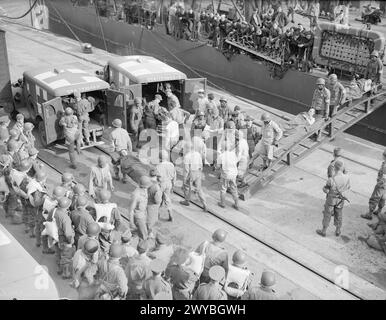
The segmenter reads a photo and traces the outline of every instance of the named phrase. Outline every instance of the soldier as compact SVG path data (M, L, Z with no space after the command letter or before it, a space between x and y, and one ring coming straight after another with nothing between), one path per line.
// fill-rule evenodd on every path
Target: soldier
M167 97L167 109L169 112L174 108L179 108L180 110L181 106L178 97L174 94L173 94L171 89L169 88L167 88L165 92Z
M70 198L63 197L58 200L58 207L50 213L47 220L52 222L54 218L55 220L58 231L59 241L56 245L56 261L59 268L57 274L62 275L63 279L69 279L71 276L71 269L72 259L74 252L73 244L74 242L74 232L72 227L71 220L69 216L67 211L71 204Z
M246 123L246 129L245 129L247 136L247 141L249 149L248 154L249 152L249 157L252 158L253 152L255 148L255 147L259 140L261 136L258 128L253 122L253 118L248 115L245 119Z
M209 271L209 275L210 281L209 283L201 283L198 287L193 296L193 300L227 300L227 295L220 284L220 281L224 280L225 275L225 271L223 267L216 265L211 267Z
M191 137L196 136L201 136L206 129L207 129L207 125L205 117L205 113L202 111L198 111L197 110L196 115L192 123L191 130Z
M107 158L103 156L99 156L97 160L97 166L93 166L91 169L89 181L89 193L91 197L96 198L98 193L102 190L107 190L108 187L110 187L111 191L114 192L114 188L111 175L109 166L107 160Z
M202 169L203 171L202 155L198 152L193 150L192 145L188 143L186 146L186 152L184 156L183 161L184 173L183 188L185 200L179 203L185 206L190 206L190 197L192 184L196 189L197 194L200 200L203 205L203 210L207 212L207 205L205 197L202 188Z
M186 118L187 120L190 116L190 113L184 110L176 105L175 101L171 101L170 106L171 110L170 108L169 112L171 119L177 122L179 126L179 128L183 128Z
M386 255L386 213L384 212L378 214L378 222L372 225L368 225L374 230L374 234L368 237L366 241L366 242L370 248L372 248L376 250L383 251Z
M219 111L220 117L224 120L224 124L230 119L231 113L232 112L230 108L227 103L227 99L225 97L221 97L220 100L220 104Z
M132 145L129 133L124 129L122 127L122 121L119 119L114 119L112 124L115 129L112 130L110 134L110 138L112 149L113 154L112 155L112 161L115 175L115 179L119 181L120 180L119 173L119 168L122 149L128 152L132 152Z
M367 65L366 71L364 77L366 79L371 79L373 83L377 84L381 82L381 80L383 69L383 65L381 60L379 57L379 52L375 50L371 53L370 58L370 60Z
M242 250L238 250L233 253L232 259L232 265L229 266L228 274L225 282L224 289L228 296L228 299L238 299L244 295L248 288L250 284L252 279L252 275L245 265L246 263L246 256Z
M6 153L7 151L7 142L9 138L9 130L8 128L10 121L8 116L2 116L4 117L0 117L0 154Z
M97 241L98 241L98 251L99 249L99 243L98 239L101 229L99 224L95 222L89 224L86 230L86 235L81 236L78 241L77 248L78 249L83 249L84 245L87 240L93 239Z
M89 122L90 122L89 113L91 111L92 107L90 101L85 97L87 96L83 93L80 97L80 92L75 92L74 95L76 99L75 109L79 122L79 127L83 136L85 140L86 145L90 145L90 141Z
M85 243L82 249L78 249L75 253L72 260L73 274L73 280L72 285L78 292L78 300L87 300L94 299L96 293L95 276L97 272L98 267L95 258L97 252L99 248L98 242L94 239L88 239Z
M100 254L102 259L107 259L108 255L111 245L116 244L121 244L121 234L119 231L115 230L113 225L109 223L106 217L105 216L100 219L99 219L98 223L100 227L100 232L98 236L98 239L100 247Z
M323 117L325 121L329 121L330 109L329 111L330 105L330 97L331 95L330 90L326 88L325 84L326 84L325 80L322 78L318 78L316 82L317 87L314 92L312 101L311 108L315 109L315 114L318 121L320 122ZM321 130L319 130L316 137L316 140L319 141L321 140Z
M339 82L336 74L330 74L328 80L329 80L326 86L326 87L330 92L330 97L329 116L330 118L334 117L340 107L345 103L346 99L346 94L345 89L341 83ZM331 130L331 124L327 127L330 128L327 130Z
M166 207L169 216L168 221L172 221L173 217L172 216L172 210L171 193L177 178L176 174L176 170L173 163L169 162L169 153L165 150L161 150L159 154L160 159L160 163L156 167L157 170L160 176L159 179L160 186L162 193L162 202Z
M156 246L154 250L148 253L148 256L152 259L160 259L167 263L168 264L174 252L173 246L172 244L168 244L168 240L166 236L158 232L155 239L157 241L155 242Z
M235 139L236 137L236 154L238 162L237 165L237 171L238 169L237 177L237 181L240 182L239 188L240 187L242 187L247 186L246 177L248 167L249 157L249 148L248 143L244 136L243 130L238 130Z
M336 147L335 149L334 147L333 154L334 158L330 163L327 170L327 177L330 178L333 176L335 170L334 169L334 165L336 161L340 161L343 163L343 167L342 172L345 174L347 174L346 168L345 167L344 162L342 158L342 149L338 147Z
M147 129L151 129L156 130L157 128L157 119L159 112L161 108L160 103L163 100L161 95L160 94L156 94L154 98L155 99L149 102L149 103L145 105L143 115L143 120L144 128Z
M127 280L125 273L120 264L120 259L123 253L122 246L118 244L113 244L110 248L109 253L109 257L108 261L102 259L98 264L98 272L99 276L102 281L101 285L98 289L96 295L96 300L124 300L128 291Z
M146 224L146 211L148 203L148 189L152 184L150 178L146 176L142 176L139 182L139 186L134 190L131 203L129 207L129 217L131 226L135 226L138 231L140 239L146 240L148 236L148 232Z
M86 235L86 232L89 225L95 221L89 212L86 208L88 204L88 200L85 196L80 196L79 198L78 196L76 203L76 207L75 209L71 211L70 216L72 223L73 224L75 233L74 240L75 247L77 247L78 241L81 236Z
M16 116L16 121L12 129L16 130L18 134L17 138L18 140L22 140L24 143L23 139L24 123L24 115L20 113L19 112Z
M386 199L386 149L383 153L383 161L380 168L378 172L377 181L372 194L369 200L369 212L361 215L361 217L367 219L371 220L374 213L376 215L380 213L385 205Z
M349 177L342 172L343 168L343 163L339 160L335 162L334 167L335 171L333 176L327 180L327 184L323 187L323 191L327 194L324 208L323 215L322 230L317 229L316 233L324 237L326 236L326 231L328 227L330 222L331 216L334 216L334 225L336 226L336 230L335 235L338 236L341 234L342 218L342 214L344 203L347 199L345 195L350 188L350 182Z
M251 168L255 160L261 155L263 159L263 170L267 169L270 165L273 159L274 147L278 147L278 142L282 137L283 133L277 123L273 121L267 113L265 113L260 117L263 122L263 126L261 130L261 134L262 138L256 146L249 166Z
M152 181L152 185L148 189L148 194L147 215L147 219L146 223L149 234L149 237L153 237L153 228L155 224L158 220L159 214L159 210L162 200L162 191L160 187L159 181L160 175L156 169L152 169L150 172L150 177Z
M121 266L125 269L130 258L132 258L137 255L138 255L138 250L137 252L136 247L135 245L134 247L132 234L129 228L122 234L121 238L123 250L123 255L121 259L120 260Z
M162 116L162 124L164 127L163 142L162 140L163 146L163 148L170 151L176 146L179 140L179 127L178 123L171 118L170 114L166 114Z
M74 210L77 208L77 204L78 198L82 197L86 197L86 200L88 197L86 193L86 189L84 185L80 183L78 183L72 188L73 192L72 203L70 207L70 210Z
M229 189L234 201L234 205L233 207L237 210L239 210L239 203L236 178L238 174L237 164L239 160L234 150L231 149L231 143L228 141L224 143L223 152L218 156L217 163L218 168L221 170L220 181L219 185L220 193L220 201L218 204L221 208L225 208L225 198L227 190Z
M71 200L73 199L74 195L74 191L73 191L75 186L74 177L72 173L68 172L64 172L61 178L61 184L60 186L66 190L65 196Z
M34 125L30 122L25 122L24 125L24 129L23 133L26 140L25 145L26 143L26 149L28 150L34 148L35 148L35 140L36 140L32 132L34 128Z
M226 238L227 234L223 229L217 229L212 235L212 242L205 241L199 245L195 252L200 253L205 253L204 269L201 275L200 282L210 282L209 275L209 269L213 266L217 265L222 266L225 270L227 274L228 270L228 254L222 245Z
M205 110L206 112L207 108L210 108L209 100L208 99L205 95L205 90L203 89L199 89L197 93L199 95L195 104L193 104L193 108L196 114L196 116L199 111L202 112L205 116Z
M69 156L71 164L71 168L75 169L77 168L75 152L75 146L76 146L78 154L80 154L80 133L78 127L78 121L77 117L73 114L74 112L72 108L68 107L65 110L65 115L59 120L59 125L63 127L64 131L64 135L67 143L68 144Z
M141 130L142 122L142 99L138 97L134 99L134 104L131 108L128 115L129 122L128 123L128 130L132 143L132 147L133 151L136 151L137 149L138 144L139 134Z
M156 295L162 292L166 293L169 298L164 300L172 300L172 294L171 287L169 283L163 279L162 274L165 270L166 266L166 262L160 259L156 259L151 261L149 265L152 275L149 279L145 280L144 287L146 294L148 300L153 300Z
M143 286L145 281L151 277L150 265L151 259L146 255L148 248L148 242L143 240L138 243L137 250L139 255L134 257L130 259L125 269L125 273L127 277L128 281L129 293L127 297L128 300L135 299L145 299L146 295Z
M94 205L96 213L96 221L99 222L102 217L106 217L106 222L112 225L116 229L114 230L119 230L121 226L122 222L121 220L121 216L116 203L110 203L111 196L111 192L107 190L101 190L99 193L99 203L95 203Z
M276 282L274 273L269 271L264 271L261 277L260 286L254 286L250 287L246 293L242 296L242 300L277 300L277 297L275 291L272 287L273 286L274 286Z

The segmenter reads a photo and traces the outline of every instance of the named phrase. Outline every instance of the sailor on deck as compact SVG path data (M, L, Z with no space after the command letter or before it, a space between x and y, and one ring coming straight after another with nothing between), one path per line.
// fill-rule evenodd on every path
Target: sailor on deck
M91 197L96 198L98 193L102 190L107 190L108 187L110 187L111 191L114 192L114 187L112 182L112 178L107 160L104 156L99 156L97 162L97 166L93 166L91 169L89 181L89 193Z
M311 107L315 109L315 113L320 123L320 119L324 118L325 122L329 120L330 110L330 99L331 95L330 90L325 87L325 80L322 78L318 78L316 82L317 87L314 92ZM321 141L321 130L319 130L316 137L317 141Z
M79 154L80 152L80 133L78 129L78 118L74 114L73 108L67 107L65 110L65 114L60 120L59 125L63 127L64 133L65 138L68 145L69 155L72 168L76 169L75 145Z
M225 282L224 289L228 296L228 299L238 299L245 294L251 282L252 278L252 274L246 266L246 255L242 250L238 250L233 253L232 259L232 263L229 267L228 274Z
M371 54L370 57L371 58L367 65L365 75L365 79L370 79L375 83L380 83L381 81L382 74L383 70L383 65L381 60L379 57L379 52L374 50Z

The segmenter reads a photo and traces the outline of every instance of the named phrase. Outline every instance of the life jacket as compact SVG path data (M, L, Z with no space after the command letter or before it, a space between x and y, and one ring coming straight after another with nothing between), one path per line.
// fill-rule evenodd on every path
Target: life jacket
M47 219L49 214L55 209L58 203L57 200L53 200L47 197L46 197L43 203L43 207L42 214L45 219Z
M233 265L230 265L228 271L226 282L226 286L232 284L232 287L234 287L245 292L247 288L247 283L249 278L251 274L249 270L240 268Z
M30 202L33 207L37 207L38 206L35 202L33 195L36 191L43 192L41 193L45 192L43 187L40 183L33 179L31 179L28 184L27 187L27 194Z
M44 229L41 234L43 236L48 236L48 246L51 248L54 244L58 242L59 240L58 230L56 222L54 215L55 215L55 212L54 211L52 221L47 221L43 222L44 226ZM57 208L53 209L56 210L56 209Z
M189 269L195 273L200 277L204 269L206 257L206 253L209 243L208 241L205 241L201 252L200 253L194 252L190 252L189 255L188 263L184 263L184 266L188 269Z
M96 216L96 221L99 221L101 217L105 217L107 218L107 222L109 223L111 219L111 214L113 209L118 207L116 203L107 203L105 204L95 204Z
M28 175L24 172L21 172L17 170L13 169L11 169L10 174L10 176L14 184L16 184L17 187L21 187L20 186L22 182L27 176Z

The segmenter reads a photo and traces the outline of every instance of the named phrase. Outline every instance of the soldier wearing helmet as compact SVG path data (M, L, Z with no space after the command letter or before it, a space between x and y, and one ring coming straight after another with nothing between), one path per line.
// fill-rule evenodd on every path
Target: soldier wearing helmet
M332 216L334 216L334 224L336 228L335 235L339 237L341 233L342 221L342 214L344 203L344 201L348 201L346 195L350 188L350 181L349 176L343 173L344 166L343 161L337 160L334 165L334 173L332 177L328 179L326 184L323 188L323 192L327 194L323 214L322 229L318 229L316 233L324 237L326 236L326 231L329 225Z
M89 124L90 120L89 116L89 112L92 112L94 109L94 105L89 101L95 99L91 98L90 100L85 96L87 95L83 93L80 97L78 93L78 96L76 98L75 108L77 117L78 117L81 133L83 133L83 137L85 140L86 145L90 145L90 139Z
M98 251L99 251L99 242L98 240L99 236L100 231L101 233L101 228L99 224L97 222L93 222L89 224L88 225L86 229L86 234L82 236L78 239L77 249L83 249L84 245L85 244L87 240L93 239L97 241L98 241ZM98 260L97 258L96 261Z
M327 170L327 177L330 178L333 176L335 171L334 166L335 162L339 160L340 161L343 163L343 167L342 171L345 175L347 173L344 162L342 156L343 152L341 148L337 147L333 149L333 159L330 163Z
M278 141L283 137L283 132L279 125L274 121L273 121L268 113L263 113L260 120L264 123L261 129L261 139L256 146L250 161L249 167L251 168L255 160L260 156L263 158L263 170L267 169L272 162L274 153L275 147L278 147Z
M386 199L386 151L385 149L382 156L383 160L377 176L377 181L371 196L369 200L369 209L368 213L360 215L362 216L360 217L371 220L374 213L376 215L381 212L385 205Z
M153 100L148 103L144 106L143 116L143 120L144 128L147 129L151 129L156 130L157 128L157 121L159 113L162 107L160 106L160 102L163 100L161 95L160 94L156 94Z
M161 150L159 153L160 163L156 167L157 171L159 174L159 182L162 194L162 201L165 206L169 216L169 221L172 221L172 210L171 193L175 184L177 178L176 171L175 167L173 163L169 161L169 153L165 150Z
M73 169L76 169L76 162L75 147L77 150L78 154L80 154L80 143L81 137L80 132L78 126L78 119L73 113L73 109L69 107L65 108L65 113L59 121L59 125L63 127L65 139L68 146L70 162Z
M205 116L205 112L209 107L210 109L210 104L208 98L206 97L205 90L203 89L199 89L197 93L198 97L197 96L197 100L193 105L193 109L195 112L197 116L198 114L198 112L202 112Z
M247 290L252 280L252 275L246 266L246 255L242 250L238 250L233 253L232 259L232 263L229 267L227 276L224 287L225 292L228 294L228 299L237 299L241 298Z
M159 232L158 231L155 237L155 248L150 252L149 252L148 256L153 259L160 259L164 261L165 261L167 265L170 261L174 253L173 245L169 237Z
M223 229L217 229L212 235L212 241L205 241L199 245L195 251L200 254L205 253L205 258L204 267L203 271L201 275L200 282L209 282L210 280L209 275L209 271L211 267L217 265L222 266L225 270L227 275L228 269L228 254L223 246L223 242L225 241L227 234Z
M195 136L199 136L200 137L203 135L204 131L208 131L209 129L206 122L205 115L204 111L198 111L197 110L196 115L192 123L191 130L191 137Z
M208 275L209 275L209 282L205 283L201 283L198 287L193 296L193 300L227 300L227 295L220 284L220 282L225 278L225 272L224 268L218 265L215 265L210 268Z
M65 196L71 200L72 200L74 195L74 191L75 183L73 174L69 172L64 172L61 178L61 184L60 186L66 190L66 192Z
M122 121L119 119L115 119L112 123L114 129L111 131L110 136L112 156L112 162L114 170L115 175L114 179L119 181L120 179L119 173L120 169L120 160L122 156L122 150L128 153L132 153L132 144L130 136L126 129L122 128Z
M24 126L24 115L20 113L19 112L16 116L16 121L12 129L16 130L17 134L17 139L23 141L21 142L25 142L25 140L23 136Z
M114 192L114 188L112 178L109 167L108 160L105 156L99 156L97 160L97 165L92 167L91 170L89 180L89 186L88 188L90 196L96 199L98 194L102 190L107 190L109 187L112 192Z
M96 300L117 300L115 299L125 300L128 289L128 280L123 269L120 264L120 259L123 254L123 250L121 244L111 244L109 252L109 260L101 260L98 264L98 273L102 281L101 285L98 289L96 293Z
M9 130L8 128L10 121L8 116L4 116L0 117L0 153L2 154L6 152L6 146L7 142L9 139Z
M76 208L70 211L70 218L74 227L75 234L74 239L74 243L77 248L78 241L80 237L86 234L87 228L91 223L95 222L95 221L88 210L86 208L88 204L88 199L84 196L78 196L76 203Z
M326 87L330 92L330 97L329 116L330 118L334 117L338 110L346 101L346 91L343 85L339 82L336 74L330 74L328 78L328 83L327 81ZM328 130L331 130L331 123L328 127Z
M70 210L72 210L76 209L77 205L77 199L80 197L84 197L88 198L88 196L86 193L86 188L83 184L79 183L76 183L72 189L73 192L72 203L70 207Z
M315 109L315 113L316 117L319 122L323 117L326 122L329 118L330 113L331 95L330 90L326 88L326 81L322 78L318 78L316 82L317 87L314 91L313 97L312 99L311 108ZM316 137L317 141L321 141L321 130L319 130Z
M370 79L374 83L380 83L381 81L383 70L383 64L379 56L379 52L377 51L373 51L370 56L370 59L367 65L364 77L366 78L364 79Z
M142 99L138 97L134 99L134 105L131 106L128 116L128 127L127 131L128 131L131 139L132 145L132 149L133 151L137 151L137 150L139 135L143 127L142 118L143 117L142 100Z
M145 280L144 287L145 292L148 300L154 300L155 296L161 293L166 293L165 300L172 300L172 292L170 284L164 279L162 275L166 268L167 262L161 259L155 259L150 262L149 267L153 275L148 279Z
M378 220L376 223L372 224L367 224L373 229L374 233L367 238L366 241L369 247L379 251L383 251L386 255L386 212L380 212L378 215Z
M110 202L111 196L111 192L107 190L101 190L99 193L99 203L94 204L94 205L96 212L96 220L98 223L102 216L107 218L106 222L112 225L118 231L121 225L121 216L116 203L114 203Z
M251 286L243 296L242 295L242 300L276 300L278 299L274 289L272 288L275 284L276 282L275 275L273 272L269 271L263 271L261 278L260 285L261 286Z
M148 189L147 217L146 223L149 235L149 237L154 238L153 229L155 224L159 218L159 209L162 202L162 193L160 185L160 173L154 168L150 170L149 174L152 184Z
M134 190L131 203L129 209L130 224L136 227L138 231L140 238L144 240L148 239L148 232L146 222L147 209L148 201L148 188L152 186L152 182L149 176L144 175L139 178L139 186Z
M35 146L35 138L32 132L34 128L34 125L30 122L25 122L24 125L24 130L23 132L26 139L26 144L28 149L36 147Z

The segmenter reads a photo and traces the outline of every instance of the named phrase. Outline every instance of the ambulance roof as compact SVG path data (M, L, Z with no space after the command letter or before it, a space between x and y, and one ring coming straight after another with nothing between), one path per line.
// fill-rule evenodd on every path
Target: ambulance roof
M127 56L117 57L112 59L108 61L108 64L115 69L131 80L137 83L144 83L159 82L177 80L183 80L188 78L185 74L155 58L150 56L136 55L131 56Z
M85 71L77 68L54 69L54 68L41 68L23 72L23 76L39 86L53 96L58 97L69 95L79 91L80 93L99 90L107 89L111 86L108 83Z

